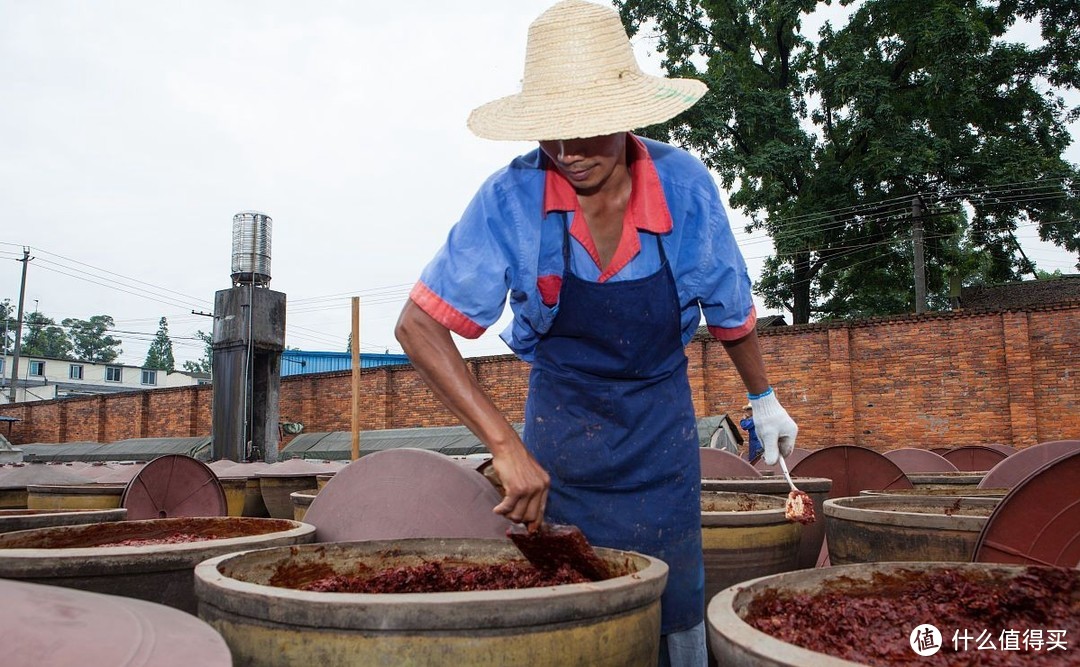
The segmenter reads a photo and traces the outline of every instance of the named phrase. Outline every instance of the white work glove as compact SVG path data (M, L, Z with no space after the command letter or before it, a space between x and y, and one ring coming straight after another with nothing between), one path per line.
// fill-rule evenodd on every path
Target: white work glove
M757 435L763 447L765 463L769 465L777 464L778 456L788 457L794 449L798 427L794 421L780 404L770 386L764 393L750 396L750 401L753 411L753 419Z

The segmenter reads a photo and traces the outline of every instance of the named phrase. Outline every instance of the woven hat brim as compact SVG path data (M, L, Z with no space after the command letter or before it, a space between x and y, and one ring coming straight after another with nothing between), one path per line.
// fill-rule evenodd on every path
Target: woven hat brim
M672 79L641 74L626 73L619 80L606 85L597 85L586 90L576 89L540 95L531 95L525 92L499 99L477 108L469 116L467 124L471 131L479 137L495 140L528 141L563 140L601 136L632 130L667 121L695 104L707 91L707 86L700 81L692 79Z

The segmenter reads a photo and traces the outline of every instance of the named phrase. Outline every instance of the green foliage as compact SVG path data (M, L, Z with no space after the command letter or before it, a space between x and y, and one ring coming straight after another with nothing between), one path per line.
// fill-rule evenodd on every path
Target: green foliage
M86 320L67 318L62 321L62 325L67 329L70 337L70 345L74 352L75 358L88 362L101 363L109 363L115 361L123 351L118 347L123 343L120 339L110 336L107 332L114 327L114 321L112 317L107 315L95 315Z
M15 308L9 299L4 299L0 304L0 354L7 353L13 353L14 343L14 337L17 323L16 319L17 313Z
M175 362L171 338L169 337L167 319L162 316L159 321L159 328L148 350L147 356L142 368L164 370L170 373L175 370Z
M36 357L56 359L72 359L72 345L64 329L56 324L54 320L38 312L33 312L24 315L24 322L21 351L22 357Z
M947 304L949 276L1000 283L1034 271L1021 255L1014 234L1018 224L1037 225L1040 237L1080 254L1080 171L1061 157L1070 140L1066 125L1077 117L1060 95L1080 82L1080 4L1055 0L847 0L855 8L846 26L835 28L827 23L816 36L803 33L802 20L831 3L824 0L616 0L629 32L652 36L668 74L702 79L711 90L700 103L672 121L643 132L693 149L731 194L729 203L750 217L750 228L767 230L775 248L756 287L768 306L790 308L797 324L814 318L852 317L914 310L911 232L915 197L923 210L928 297L931 304ZM1021 19L1041 25L1042 41L1033 47L1005 40L1006 31Z
M213 339L212 334L197 330L195 336L204 342L204 355L199 361L185 361L183 364L183 370L194 373L206 373L208 374L212 372L213 351Z

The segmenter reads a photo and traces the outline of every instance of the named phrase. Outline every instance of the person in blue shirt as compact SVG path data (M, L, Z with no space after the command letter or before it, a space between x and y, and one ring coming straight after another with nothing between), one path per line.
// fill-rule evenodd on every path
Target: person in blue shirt
M468 128L484 139L538 141L538 147L497 171L481 186L414 287L397 323L396 336L416 369L434 393L488 448L506 495L493 510L536 531L542 521L578 525L592 544L650 554L668 563L669 575L661 603L661 665L705 665L704 578L700 522L700 458L685 348L704 316L709 332L721 341L755 408L755 424L768 462L791 452L798 429L771 389L758 342L749 277L712 175L687 151L632 135L632 130L668 120L697 102L708 89L700 81L643 75L616 11L584 0L563 0L542 14L530 25L522 91L476 108L469 117ZM508 302L514 318L502 336L512 351L531 366L523 432L520 437L470 371L450 334L476 338L497 320Z
M744 417L740 421L740 427L748 432L748 459L750 463L754 463L763 455L763 448L759 439L756 433L753 417L753 407L749 402L744 408Z

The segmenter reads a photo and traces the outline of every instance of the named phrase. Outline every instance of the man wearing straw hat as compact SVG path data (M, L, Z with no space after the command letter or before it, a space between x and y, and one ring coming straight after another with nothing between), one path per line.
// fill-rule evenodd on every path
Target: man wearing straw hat
M467 122L474 134L493 140L538 140L539 148L512 161L483 184L413 289L395 331L415 367L434 392L487 446L507 495L494 511L536 530L543 520L580 526L592 544L647 553L665 560L671 570L662 600L661 664L705 665L703 569L700 524L700 459L684 349L704 315L710 332L721 341L748 390L767 463L792 450L798 429L771 390L757 341L749 278L713 179L697 159L677 148L633 136L629 131L668 120L694 104L707 90L700 81L646 76L640 70L616 11L584 0L564 0L545 12L530 25L522 92L474 109ZM521 438L470 373L449 333L475 338L500 317L508 295L514 318L503 337L515 354L532 365Z

